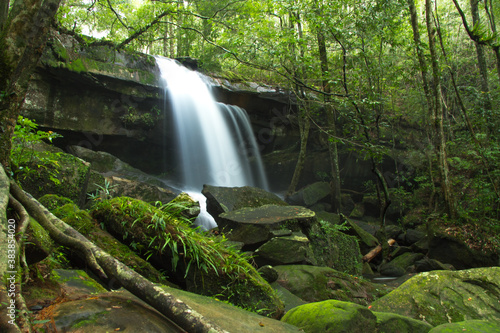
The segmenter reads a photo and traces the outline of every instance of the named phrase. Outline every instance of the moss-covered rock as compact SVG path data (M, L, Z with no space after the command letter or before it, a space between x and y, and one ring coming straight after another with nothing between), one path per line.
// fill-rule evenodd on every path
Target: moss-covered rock
M352 235L357 237L360 241L360 246L363 254L367 252L371 249L375 247L379 244L379 242L376 237L366 231L362 228L354 221L350 219L347 220L347 221L350 228L349 233Z
M74 204L67 204L52 210L53 214L84 235L96 245L126 265L139 273L153 282L162 283L167 283L165 277L149 263L140 257L128 247L117 240L107 232L101 229L97 222L93 219L87 211L81 210ZM132 244L138 251L137 244Z
M356 275L361 274L362 267L361 260L361 254L357 237L348 235L340 231L341 227L325 220L320 220L313 223L308 235L317 265L330 267L338 271Z
M475 319L496 320L500 319L500 272L500 267L493 267L489 268L481 268L458 271L435 271L418 274L387 295L372 303L373 311L391 312L428 322L434 326L451 322L458 322Z
M42 153L47 155L44 161L31 161L21 165L25 171L28 169L37 171L23 174L19 180L24 190L32 194L35 198L39 198L46 194L54 194L71 199L80 206L83 206L86 197L88 181L90 174L90 164L72 155L64 153L53 153L46 151Z
M433 327L429 324L413 319L390 313L372 312L368 309L357 304L332 300L302 305L290 310L281 320L296 326L309 333L325 332L338 333L343 332L347 333L356 332L411 333L426 333Z
M60 285L66 295L77 296L88 294L94 294L108 291L104 287L88 276L86 272L82 270L76 270L54 269L51 273L51 279Z
M300 205L310 207L330 195L331 191L330 183L325 182L316 182L305 187L294 193L294 194L287 198L288 202L294 205Z
M384 295L389 291L387 287L380 285L373 284L360 278L347 274L343 273L327 267L320 267L304 265L284 265L274 267L279 273L278 283L303 300L310 302L315 302L332 299L357 303L365 305L370 303L374 299L378 298Z
M39 202L50 211L67 204L73 204L74 202L70 199L58 195L52 194L47 194L38 199Z
M377 326L377 332L390 333L390 332L399 333L426 333L433 328L431 325L422 321L407 317L392 313L382 312L372 312L376 316Z
M273 265L298 264L315 264L315 261L313 253L309 243L309 240L303 233L297 232L289 236L279 237L273 238L258 248L255 252L257 262Z
M285 228L294 231L302 231L307 232L315 218L315 213L309 209L299 206L264 205L257 207L246 207L220 214L218 221L219 229L223 231L230 240L243 242L246 244L257 244L271 239L271 231Z
M208 185L204 185L202 193L207 199L207 211L217 220L220 214L247 207L259 207L265 205L272 205L287 206L288 204L274 194L266 191L262 189L248 186L242 187L221 187Z
M365 307L357 304L333 300L319 302L302 305L288 311L282 319L282 321L298 327L308 333L316 333L320 332L331 333L355 333L376 332L376 318L374 314Z
M379 271L382 275L391 276L401 276L405 274L409 269L410 271L410 266L414 265L417 261L423 259L424 255L420 253L415 253L407 252L398 256L391 261L380 266Z
M483 333L487 333L500 332L500 322L496 321L476 320L468 320L463 322L449 323L440 325L430 330L429 333L445 333L466 332Z
M92 215L95 219L102 221L113 234L129 244L140 244L156 263L169 272L170 277L177 277L176 282L182 283L188 290L204 295L215 296L247 309L260 312L267 315L278 317L282 314L283 304L271 287L245 259L235 250L224 246L220 239L199 233L194 230L178 216L170 214L141 201L125 197L102 201L93 208Z

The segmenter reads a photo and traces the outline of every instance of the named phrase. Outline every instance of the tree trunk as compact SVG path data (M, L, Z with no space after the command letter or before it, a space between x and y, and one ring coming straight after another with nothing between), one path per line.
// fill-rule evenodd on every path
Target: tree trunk
M8 18L0 34L0 125L0 163L10 170L10 159L11 141L18 115L23 103L30 77L35 68L44 49L47 32L62 0L30 0L22 1L18 0L14 2Z
M486 110L491 110L491 103L489 93L488 74L486 62L483 45L476 42L475 41L475 45L478 62L479 71L480 75L481 89L485 97L484 106ZM478 5L478 0L470 0L471 12L472 13L473 25L475 26L480 24L479 10Z
M328 145L330 160L332 181L331 182L331 192L333 204L337 213L339 214L342 208L341 199L341 189L340 172L338 150L338 145L334 138L336 137L336 119L335 110L331 103L330 99L328 95L331 92L328 80L329 74L328 58L325 37L322 31L318 31L317 36L319 55L322 74L322 89L325 93L324 98L325 107L327 115L327 121L329 129L329 133L333 136L328 140Z
M300 129L300 150L298 158L290 184L286 196L291 196L295 192L299 182L304 166L306 158L307 146L310 128L310 122L309 117L307 114L307 110L304 110L298 118Z
M427 64L424 55L420 35L418 23L418 17L416 9L414 0L408 0L413 37L414 42L421 73L424 93L427 101L428 109L428 116L430 120L432 113L432 100L428 81L428 77Z
M453 219L456 215L456 210L452 193L451 184L449 177L449 170L447 161L446 144L446 140L444 130L444 110L442 102L442 98L440 78L440 70L436 51L435 42L436 31L433 22L433 15L432 11L431 0L425 0L426 21L429 43L430 56L432 67L432 71L433 83L432 87L433 99L433 112L431 122L434 127L434 137L435 149L438 159L438 166L441 178L441 186L445 204L448 213Z
M6 22L8 17L9 3L11 1L7 0L3 0L3 1L0 5L0 30L1 32Z

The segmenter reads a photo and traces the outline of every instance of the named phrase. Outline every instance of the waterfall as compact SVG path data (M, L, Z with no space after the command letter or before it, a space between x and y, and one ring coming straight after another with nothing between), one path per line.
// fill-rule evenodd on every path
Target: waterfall
M203 205L204 197L200 193L204 184L232 187L249 185L267 189L268 185L257 143L253 134L248 115L245 110L236 106L222 104L215 101L201 74L183 67L174 60L161 57L156 57L161 76L161 83L164 87L166 101L168 100L172 111L180 163L182 171L181 180L181 190L188 192ZM207 223L198 221L198 225ZM211 223L209 227L215 226Z

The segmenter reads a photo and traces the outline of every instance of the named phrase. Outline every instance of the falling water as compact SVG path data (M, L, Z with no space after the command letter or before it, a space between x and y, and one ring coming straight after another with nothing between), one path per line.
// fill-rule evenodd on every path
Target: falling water
M204 201L204 197L200 193L204 184L232 187L249 185L267 189L268 185L259 151L246 111L236 106L227 105L216 102L201 75L182 66L175 61L167 58L157 57L156 61L160 70L162 83L165 87L166 101L168 98L173 114L180 161L182 168L182 189L198 199ZM207 222L197 222L202 225Z

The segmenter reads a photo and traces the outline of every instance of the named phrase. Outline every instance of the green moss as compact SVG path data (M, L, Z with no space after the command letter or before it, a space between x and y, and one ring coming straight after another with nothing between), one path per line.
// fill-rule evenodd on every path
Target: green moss
M450 323L440 325L430 330L429 333L444 333L467 332L482 332L486 333L493 332L500 332L500 322L496 321L476 320L462 321L464 322Z
M307 333L327 332L344 332L355 333L376 332L376 318L369 310L362 306L352 303L331 300L321 302L306 304L290 310L281 320L285 322L296 326L302 329Z
M53 209L53 214L61 219L80 233L85 235L95 228L95 222L87 211L81 210L74 204L67 204L54 210Z
M71 61L67 64L67 68L72 71L78 73L82 72L86 72L87 70L86 66L84 64L81 59L76 59L72 61Z
M498 314L500 307L498 302L500 274L500 268L496 267L481 268L459 271L436 271L424 273L415 276L387 295L372 303L372 309L377 311L390 312L426 321L432 325L439 325L444 323L475 319L499 319Z
M57 208L63 206L67 204L73 204L72 200L62 196L53 194L47 194L38 199L39 202L50 211L52 211Z

